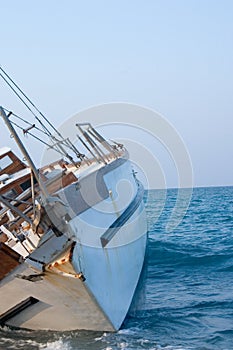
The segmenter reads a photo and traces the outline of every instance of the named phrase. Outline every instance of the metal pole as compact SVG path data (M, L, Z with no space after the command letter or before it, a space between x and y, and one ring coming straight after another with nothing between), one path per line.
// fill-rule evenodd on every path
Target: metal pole
M0 105L0 114L2 117L10 132L14 138L16 142L22 153L26 159L35 176L36 179L42 192L46 199L50 195L48 194L47 189L43 182L42 182L40 178L39 173L29 154L21 141L19 137L8 118L11 113L11 111L7 116L3 108Z
M11 210L13 211L21 217L32 226L32 220L26 215L16 207L13 205L2 196L0 194L0 202L1 202L7 207Z

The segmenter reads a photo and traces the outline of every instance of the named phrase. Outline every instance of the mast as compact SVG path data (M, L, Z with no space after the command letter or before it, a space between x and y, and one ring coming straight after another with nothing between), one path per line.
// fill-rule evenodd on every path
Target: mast
M49 195L47 191L47 189L44 183L42 182L38 171L30 156L25 147L21 141L19 137L14 128L9 120L9 116L11 115L11 111L7 116L3 108L0 105L0 114L14 139L25 158L28 163L29 167L31 168L34 175L37 181L42 192L46 199L47 199Z

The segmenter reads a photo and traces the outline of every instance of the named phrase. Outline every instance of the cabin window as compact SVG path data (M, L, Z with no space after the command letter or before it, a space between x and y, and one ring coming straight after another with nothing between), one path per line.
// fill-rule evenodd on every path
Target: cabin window
M24 182L20 184L21 189L24 191L29 188L31 188L31 179L29 179ZM33 183L36 184L37 184L37 181L35 177L33 177Z
M4 169L10 165L11 163L12 165L12 159L8 156L6 156L0 159L0 171Z
M24 182L25 183L20 184L20 186L22 189L24 191L30 187L31 187L31 180L30 179Z

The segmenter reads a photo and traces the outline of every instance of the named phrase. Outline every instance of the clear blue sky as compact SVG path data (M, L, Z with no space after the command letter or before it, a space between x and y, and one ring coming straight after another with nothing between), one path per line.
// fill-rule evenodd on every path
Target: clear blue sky
M1 16L0 42L1 50L0 64L17 82L56 126L65 119L85 108L98 104L116 101L130 102L154 109L166 117L181 135L189 151L192 160L194 172L194 182L196 186L211 185L233 185L233 102L233 0L152 0L138 1L133 0L103 1L55 0L26 1L0 0ZM0 80L0 104L17 112L18 103L7 87ZM9 144L9 138L0 123L0 147Z

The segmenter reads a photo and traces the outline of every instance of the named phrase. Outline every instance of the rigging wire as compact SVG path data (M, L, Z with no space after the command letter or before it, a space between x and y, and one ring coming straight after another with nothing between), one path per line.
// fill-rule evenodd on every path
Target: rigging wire
M47 132L51 135L53 135L50 132L41 121L37 116L27 104L17 91L14 89L4 76L0 73L0 75L2 78L6 83L12 90L21 101L26 107L33 115L36 119ZM1 70L2 70L1 66L0 69Z
M78 150L72 143L69 139L69 138L66 140L58 140L56 137L48 135L46 132L39 128L34 124L33 125L29 122L28 121L12 112L11 112L5 108L4 109L4 110L20 120L31 127L32 128L33 128L47 136L54 142L58 143L69 149L72 149L75 154L81 159L84 158L85 155L79 152ZM11 120L12 124L13 124L19 128L25 133L23 134L28 134L31 136L32 136L43 143L54 149L58 151L55 144L53 146L48 144L49 143L44 142L34 134L30 133L21 126L20 126L15 122ZM64 149L63 152L59 152L59 153L68 158L70 157Z
M57 152L63 156L64 156L64 153L59 150L54 146L56 145L51 145L49 144L45 141L41 139L34 134L30 132L28 132L26 133L30 135L30 136L34 138L38 141L45 145L51 149L51 148L55 150ZM24 131L24 128L16 123L12 121L11 122L12 124L21 130Z
M49 125L59 136L60 137L63 139L63 137L61 134L53 125L45 116L36 106L28 97L23 91L11 78L3 69L0 65L0 69L10 81L18 90L26 99L35 109ZM11 85L7 82L7 83L10 87L24 103L27 107L33 114L36 118L38 118L31 110L29 106L25 103L23 99L20 97L19 96ZM6 81L6 78L5 80L0 72L1 77Z
M26 124L32 126L32 124L23 118L16 114L5 108L2 108L8 113L12 112L11 113L11 115L18 119L22 121ZM49 134L35 125L35 127L34 128L39 131L43 133L45 135L49 137L50 137L50 134Z
M82 159L85 156L79 152L69 139L65 139L61 134L52 124L40 111L35 105L22 90L12 79L3 69L0 65L0 76L26 107L40 124L42 126L43 130L42 130L35 125L28 122L22 118L11 112L10 113L22 121L30 125L30 128L34 128L37 130L42 132L49 137L52 141L57 143L57 145L50 146L58 151L57 148L60 148L61 151L59 153L71 160L75 164L73 159L67 152L63 147L63 146L74 152L78 158ZM28 101L47 123L55 132L61 139L56 138L50 131L42 122L36 114L29 106L25 101L24 98ZM32 136L33 134L29 133L29 129L26 130L21 128L24 132L24 133L28 134ZM41 141L37 136L36 139Z

